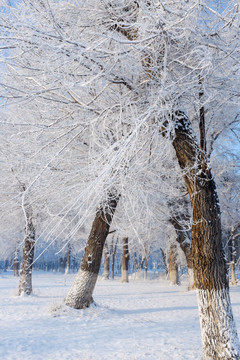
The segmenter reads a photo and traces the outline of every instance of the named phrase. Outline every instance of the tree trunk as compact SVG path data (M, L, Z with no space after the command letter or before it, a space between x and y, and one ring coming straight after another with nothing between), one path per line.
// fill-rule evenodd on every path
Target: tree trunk
M231 277L231 284L233 285L237 285L237 283L235 271L236 252L235 244L235 240L234 235L232 230L231 235L231 261L230 265Z
M98 208L87 243L83 259L80 268L73 285L67 295L65 302L67 305L76 309L83 309L89 307L93 301L92 296L97 279L100 267L103 249L117 204L118 199L110 194L107 203Z
M106 281L107 280L109 279L109 275L110 259L110 255L108 251L108 249L105 243L104 250L104 268L103 277Z
M128 238L126 237L124 238L123 239L123 247L122 264L122 276L121 281L124 282L128 282L128 265L129 259L128 242Z
M230 264L231 278L231 285L235 285L233 286L237 285L237 283L235 271L235 264L233 260L232 260Z
M32 292L32 266L34 258L35 242L35 228L33 224L32 217L32 212L30 206L26 206L26 221L27 221L25 229L25 237L23 251L23 258L20 272L19 291L19 295L25 294L29 296Z
M115 262L116 251L117 249L118 238L117 237L115 244L114 241L114 237L112 238L111 251L111 256L112 260L111 267L111 274L113 280L114 278Z
M176 261L177 253L177 248L175 244L170 245L170 249L168 259L168 269L170 284L173 285L179 285L179 281L178 266Z
M233 317L229 293L229 286L227 278L227 267L222 244L220 210L215 184L210 170L207 166L207 161L203 162L203 156L202 151L193 136L189 120L182 111L177 111L174 116L175 126L175 137L173 140L173 144L180 167L184 170L184 176L191 203L193 215L192 234L192 244L191 248L193 261L194 279L198 295L198 302L204 352L204 357L209 360L224 359L239 359L239 342Z
M182 223L183 220L190 220L188 219L182 219L183 216L174 214L176 215L171 215L170 221L173 226L174 226L177 236L176 240L179 244L181 248L184 253L186 259L188 270L188 278L189 276L188 283L188 289L191 290L195 288L194 282L193 271L193 267L191 249L190 236L189 231L185 228L184 227Z
M2 271L7 272L7 270L9 266L9 261L7 258L4 263L4 270Z
M147 276L148 266L148 262L149 258L148 255L145 259L144 266L144 280L147 280Z
M18 248L15 249L14 260L14 276L17 277L19 276L19 252Z
M67 248L66 262L65 275L66 275L70 272L71 258L71 246L69 242Z
M161 251L163 264L165 272L166 278L168 274L167 260L166 262L166 255L163 249L161 247L160 249Z

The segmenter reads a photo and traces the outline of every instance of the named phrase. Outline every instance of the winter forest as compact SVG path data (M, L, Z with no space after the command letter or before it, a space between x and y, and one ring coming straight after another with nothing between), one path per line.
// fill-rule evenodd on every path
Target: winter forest
M164 1L152 0L0 0L0 179L1 187L0 210L0 325L3 341L0 345L0 355L2 360L31 359L111 360L116 359L159 360L184 359L225 360L240 359L240 349L237 331L240 327L240 312L238 276L240 265L240 151L240 6L238 0L168 0Z

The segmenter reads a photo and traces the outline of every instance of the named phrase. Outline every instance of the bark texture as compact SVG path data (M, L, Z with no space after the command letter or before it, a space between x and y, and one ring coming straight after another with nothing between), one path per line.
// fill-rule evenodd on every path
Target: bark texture
M161 247L160 249L162 257L163 266L164 266L165 274L167 277L168 273L168 270L166 258L166 255L163 249Z
M230 264L231 280L231 284L233 285L237 285L237 280L235 270L236 254L235 239L234 235L234 231L232 228L231 235L231 260Z
M19 289L19 295L25 294L29 296L32 292L32 266L34 258L35 242L35 228L33 224L32 213L31 207L27 205L26 210L26 218L25 237L23 251L23 258L21 266L20 274Z
M71 246L69 242L67 248L66 261L66 265L65 272L66 276L70 271L71 261Z
M194 282L192 274L193 274L193 268L192 257L191 248L190 237L190 233L183 225L183 220L187 219L183 219L184 215L178 214L172 214L171 219L170 217L170 222L174 227L177 235L176 240L179 244L181 248L184 253L186 259L188 270L189 280L188 285L188 289L191 290L195 288ZM188 221L186 222L189 222L189 218Z
M177 254L177 249L175 244L170 245L170 249L168 259L168 268L169 280L171 285L179 285L179 278L177 260L176 262Z
M19 276L19 251L16 247L14 255L14 275L15 277Z
M203 162L203 153L193 136L189 120L184 113L178 111L174 114L175 130L175 137L173 140L173 144L180 167L184 170L184 176L186 185L190 198L193 213L192 236L192 243L191 247L193 264L195 286L198 290L199 308L201 323L202 336L205 359L211 360L222 359L239 359L239 343L233 317L229 294L229 288L227 276L227 267L222 244L220 209L214 180L210 170L207 166L206 158Z
M115 262L115 258L117 249L118 237L115 242L113 236L112 242L110 248L111 257L112 261L111 266L111 274L113 280L114 278Z
M109 275L110 261L110 255L107 247L105 243L104 250L104 266L103 277L106 281L107 280L109 279Z
M129 259L128 242L128 238L126 237L124 238L123 239L123 247L122 264L122 276L121 281L124 282L128 282L128 265Z
M145 258L144 267L144 280L147 280L147 276L148 266L149 257L147 257Z
M103 205L101 205L97 211L85 249L84 256L80 268L73 285L67 295L65 302L67 305L76 309L83 309L89 307L93 302L93 298L92 296L97 279L100 267L103 249L117 204L118 198L110 194L107 203Z

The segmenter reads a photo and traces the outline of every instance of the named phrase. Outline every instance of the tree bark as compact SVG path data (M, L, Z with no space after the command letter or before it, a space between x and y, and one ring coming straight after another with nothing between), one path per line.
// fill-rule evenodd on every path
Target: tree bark
M109 280L109 275L110 259L110 255L107 247L105 243L104 250L104 266L103 277L105 280Z
M178 267L176 259L177 255L177 249L175 244L170 245L170 249L168 259L168 271L170 283L172 285L179 285L179 280Z
M163 249L161 247L160 249L162 256L162 260L165 272L166 278L168 274L167 260L166 262L166 255Z
M147 280L147 276L148 266L149 257L148 255L145 259L144 266L144 280Z
M128 238L126 237L124 238L123 239L123 247L122 264L122 276L121 281L124 282L128 282L128 265L129 259L128 242Z
M112 238L111 249L111 257L112 261L111 266L111 276L113 280L114 278L115 262L116 251L117 249L118 238L117 238L115 243L114 241L114 237Z
M70 272L71 258L71 247L70 243L68 243L67 250L66 258L66 262L65 275L66 275Z
M76 309L83 309L89 307L93 302L93 298L92 296L97 279L100 267L103 249L117 204L119 198L110 194L106 204L101 204L97 210L95 218L93 222L91 231L86 245L83 259L80 268L73 285L67 295L65 302L67 305Z
M231 235L231 261L230 265L231 277L231 284L233 285L237 285L237 282L235 270L236 254L235 242L234 231L232 228Z
M23 258L21 266L20 274L19 289L19 295L25 294L29 296L32 292L32 266L34 258L35 242L35 228L33 224L33 217L32 210L29 204L25 206L26 212L25 211L26 216L25 237L23 251Z
M198 302L204 354L205 359L211 360L222 359L239 359L239 342L233 317L229 293L229 286L227 276L227 269L225 257L222 244L220 209L214 180L210 170L207 166L207 160L203 161L203 153L193 136L189 120L182 111L178 111L174 114L175 130L175 137L173 140L173 144L179 164L183 171L186 185L190 198L193 213L192 236L192 243L191 248L192 254L195 285L197 289L198 297Z
M14 276L17 277L19 276L19 252L18 248L15 249L14 258Z
M182 220L183 220L181 215L176 215L176 214L171 216L170 221L173 226L174 226L177 236L176 240L179 244L181 248L184 253L186 259L188 270L188 289L191 290L195 288L194 282L193 271L193 266L191 250L190 236L189 231L186 230L182 224Z

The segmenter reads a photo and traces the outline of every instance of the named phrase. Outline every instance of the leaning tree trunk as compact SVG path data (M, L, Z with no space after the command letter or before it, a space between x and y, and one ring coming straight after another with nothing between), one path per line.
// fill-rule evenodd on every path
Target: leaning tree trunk
M122 274L121 281L124 282L128 282L128 267L129 259L128 242L128 238L126 237L124 238L123 239L123 246L122 263Z
M25 294L29 296L32 292L32 266L34 258L35 242L35 228L33 222L33 217L32 210L30 205L26 205L25 208L26 221L25 232L25 237L23 251L23 257L20 272L19 291L19 295Z
M177 261L177 248L175 244L170 245L170 249L168 259L168 268L169 280L171 285L179 285L179 278Z
M219 203L216 191L215 183L210 170L207 166L207 161L203 159L203 153L193 136L189 120L182 111L177 111L174 116L175 126L175 136L173 143L177 158L180 165L184 172L184 176L191 203L193 215L192 234L192 246L191 244L195 285L198 293L198 302L204 352L204 357L209 360L224 359L239 359L239 342L233 316L229 293L229 286L227 276L227 267L222 243L221 232L221 224Z
M117 204L118 199L110 194L107 203L104 208L102 205L98 208L87 243L83 259L80 268L73 285L67 295L65 302L67 305L76 309L83 309L89 307L93 301L92 296L97 279L100 267L103 249Z

